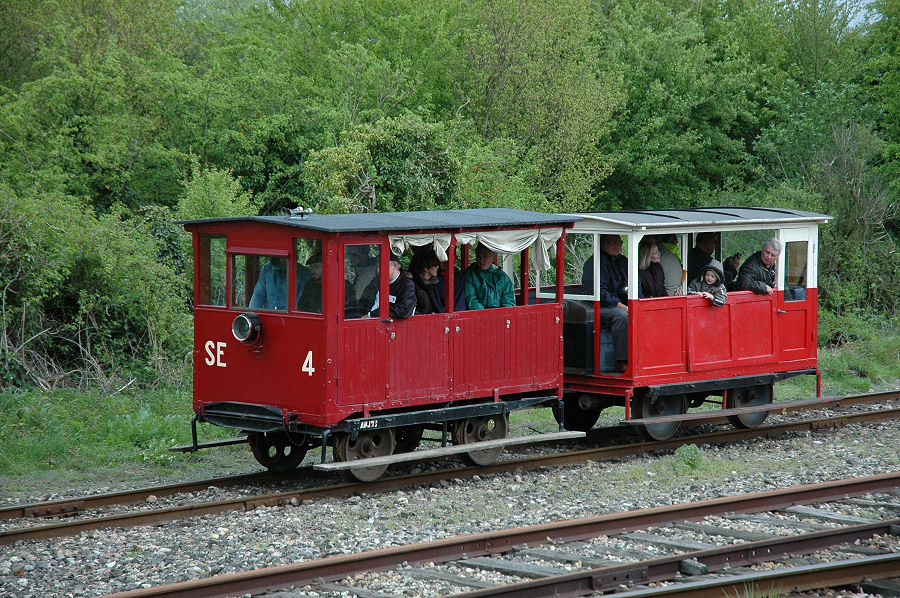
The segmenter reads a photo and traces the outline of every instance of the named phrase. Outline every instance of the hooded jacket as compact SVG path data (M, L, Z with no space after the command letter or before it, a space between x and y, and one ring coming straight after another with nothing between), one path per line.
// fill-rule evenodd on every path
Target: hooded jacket
M721 264L718 260L712 259L709 263L702 267L697 278L691 281L688 288L688 294L696 294L702 292L707 292L713 295L711 302L713 306L720 307L724 305L727 299L727 295L725 287L723 283L724 277L723 269ZM711 285L705 281L705 275L706 271L712 271L716 276L716 283Z

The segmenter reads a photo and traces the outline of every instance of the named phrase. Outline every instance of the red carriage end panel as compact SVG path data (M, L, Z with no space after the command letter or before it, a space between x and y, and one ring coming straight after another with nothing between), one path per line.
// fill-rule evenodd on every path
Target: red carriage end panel
M324 409L327 377L325 363L325 324L321 319L287 318L282 314L259 314L262 330L259 346L253 346L237 341L231 333L231 324L236 313L198 308L195 313L194 380L195 410L201 404L223 401L270 405L294 413L306 413L321 417Z

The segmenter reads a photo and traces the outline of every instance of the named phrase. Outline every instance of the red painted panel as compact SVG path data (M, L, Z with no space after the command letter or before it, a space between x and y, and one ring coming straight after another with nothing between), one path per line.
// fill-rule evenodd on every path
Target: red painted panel
M387 328L388 364L388 389L389 407L399 407L422 401L428 402L447 399L450 395L449 316L445 314L418 315L404 320L393 321Z
M775 329L773 319L775 311L775 297L756 294L748 291L729 293L728 301L731 306L731 326L733 359L736 365L751 363L774 362L776 358L775 351Z
M453 315L450 321L451 335L451 350L453 354L453 391L456 398L482 397L490 395L495 388L502 393L530 391L536 386L548 387L561 385L561 307L556 303L463 312Z
M386 393L387 357L386 325L377 319L346 320L340 327L340 342L338 347L337 404L342 405L353 405L374 404L379 407L384 402Z
M201 402L232 401L271 405L290 411L322 415L326 404L327 382L327 365L325 323L321 318L291 317L281 314L259 314L262 325L261 347L255 349L236 340L231 333L231 323L238 312L198 307L195 312L194 367L194 389L195 409Z
M788 361L815 357L817 348L817 334L816 330L817 314L817 296L816 289L807 289L807 299L800 301L784 301L783 292L779 292L779 308L776 315L776 320L779 337L779 357L781 361Z
M630 322L636 327L634 338L634 349L631 353L634 357L636 367L634 371L636 375L650 375L686 371L686 297L680 296L639 300L631 303L632 311Z
M715 307L706 299L694 296L687 298L688 310L688 350L690 370L707 370L731 365L734 346L732 332L733 304L726 303L723 307Z

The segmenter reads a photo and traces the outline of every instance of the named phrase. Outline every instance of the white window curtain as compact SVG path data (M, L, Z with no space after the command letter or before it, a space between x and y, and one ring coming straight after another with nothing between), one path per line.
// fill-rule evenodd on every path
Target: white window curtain
M411 247L420 247L430 245L432 246L438 259L443 262L448 260L447 251L451 241L451 234L447 233L439 233L435 234L395 235L389 235L389 240L391 247L391 251L396 255L402 255L405 251Z
M555 242L561 237L562 232L561 228L474 232L456 233L457 242L472 245L476 243L482 244L495 252L507 254L512 253L517 253L534 244L535 246L532 252L532 263L537 271L546 271L552 267L551 258L555 258L556 254Z

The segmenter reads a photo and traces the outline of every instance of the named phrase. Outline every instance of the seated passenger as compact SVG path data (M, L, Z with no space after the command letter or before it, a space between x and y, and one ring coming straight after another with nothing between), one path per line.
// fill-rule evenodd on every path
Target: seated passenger
M675 295L680 294L682 280L684 273L680 256L677 245L678 241L678 236L674 234L669 234L658 238L657 243L660 254L660 264L664 273L664 282L667 295Z
M702 268L700 275L689 283L688 294L696 294L711 301L712 306L720 307L724 305L727 299L727 295L725 287L723 283L724 275L721 265L717 260L713 259L706 266Z
M613 338L617 371L624 371L627 366L628 344L627 323L628 325L627 289L628 271L627 258L621 255L622 241L620 235L601 235L599 240L600 252L598 256L599 263L598 300L601 306L600 315L600 325L611 330ZM584 263L582 281L584 294L594 295L593 272L593 256Z
M780 241L773 237L767 240L762 249L752 255L741 265L736 284L736 290L750 290L758 294L770 295L774 292L776 284L776 272L775 267L782 248Z
M270 310L287 310L287 260L283 258L270 258L268 262L262 266L248 306L253 309Z
M726 286L732 284L737 278L741 255L739 252L725 259L723 266L724 266L724 276L725 274L724 282Z
M307 260L306 264L309 268L311 273L311 278L305 285L302 294L299 298L297 304L298 311L314 313L322 313L322 253L316 253Z
M396 256L391 255L389 265L389 317L393 319L406 319L415 313L416 305L416 297L414 284L410 278L402 274L400 263ZM378 317L379 313L380 292L376 294L374 303L369 311L369 317Z
M467 268L465 274L465 296L467 308L471 310L501 307L510 307L515 305L515 297L511 281L508 275L492 263L497 254L480 243L476 252L476 261Z
M416 252L410 263L410 268L407 275L411 277L415 286L416 300L416 314L445 313L444 298L444 285L440 284L439 266L440 262L433 250Z
M713 254L716 248L716 233L712 232L701 232L696 235L695 240L695 247L691 249L688 254L687 281L693 281L699 276L701 269L709 263L713 258Z
M660 297L667 296L665 281L665 274L662 266L660 262L661 254L656 243L652 240L648 241L644 240L641 244L639 251L639 276L642 294L643 297Z

